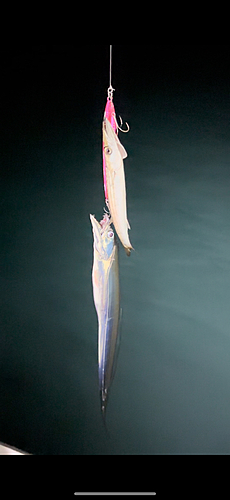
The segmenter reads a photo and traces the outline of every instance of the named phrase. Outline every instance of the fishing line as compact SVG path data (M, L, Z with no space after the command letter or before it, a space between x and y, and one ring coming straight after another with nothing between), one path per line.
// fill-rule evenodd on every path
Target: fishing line
M112 87L112 45L110 45L110 87Z
M112 102L113 100L113 93L115 90L112 85L112 50L113 46L111 44L110 46L110 64L109 81L110 85L108 89L108 97Z

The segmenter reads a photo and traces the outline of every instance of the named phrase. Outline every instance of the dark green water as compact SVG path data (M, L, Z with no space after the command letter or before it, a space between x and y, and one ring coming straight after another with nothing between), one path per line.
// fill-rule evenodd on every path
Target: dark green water
M121 248L120 265L123 316L120 354L107 412L108 438L101 419L97 374L97 319L93 303L91 279L93 241L89 213L100 217L104 206L101 151L101 123L106 96L107 82L103 56L106 46L94 46L98 64L93 63L93 80L89 83L87 70L83 71L85 58L91 46L82 46L82 50L61 55L48 50L42 56L18 57L4 67L4 88L1 104L1 248L0 415L0 441L38 455L225 454L230 452L230 203L230 112L229 83L221 79L225 58L213 71L207 49L199 58L196 49L192 53L189 73L187 59L175 48L176 68L164 45L156 76L153 60L150 82L148 57L142 61L141 72L134 84L134 57L125 72L125 61L133 46L125 46L125 55L117 45L117 74L115 104L124 120L129 122L132 132L120 137L130 156L125 163L127 182L129 220L132 228L131 241L136 251L129 260Z

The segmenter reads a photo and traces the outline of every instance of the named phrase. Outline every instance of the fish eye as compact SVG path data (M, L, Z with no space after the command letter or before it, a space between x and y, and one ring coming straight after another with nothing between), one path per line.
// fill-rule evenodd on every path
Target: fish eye
M107 155L111 155L112 153L112 149L108 147L105 147L105 152Z
M114 236L114 235L113 231L110 231L108 234L108 236L111 240Z

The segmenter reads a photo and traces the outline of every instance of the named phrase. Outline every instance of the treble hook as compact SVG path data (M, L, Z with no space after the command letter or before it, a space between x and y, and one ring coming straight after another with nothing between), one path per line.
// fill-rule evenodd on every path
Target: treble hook
M127 122L126 121L127 130L123 130L121 127L123 126L123 121L121 117L119 115L119 117L121 124L119 127L116 117L117 116L114 117L116 122L117 127L120 131L124 133L128 133L130 130L130 128Z
M106 198L106 204L108 209L107 211L105 207L104 210L105 214L109 216L110 217L111 217L109 203L109 202Z
M110 212L111 211L108 212L105 207L104 210L104 214L103 219L100 223L103 233L107 230L112 223L113 222L112 219ZM109 204L108 200L106 200L106 204L108 209L109 209Z

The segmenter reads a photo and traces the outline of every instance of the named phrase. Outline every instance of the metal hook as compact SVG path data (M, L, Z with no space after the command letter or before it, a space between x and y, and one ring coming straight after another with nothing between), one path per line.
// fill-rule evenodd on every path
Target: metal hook
M113 92L115 92L115 90L112 86L112 84L108 89L108 97L110 101L113 101Z
M123 130L121 127L123 126L123 121L121 117L119 116L121 124L120 126L118 125L117 120L116 121L117 128L122 132L124 133L128 133L130 130L130 128L127 122L126 121L127 130ZM114 118L116 119L116 117Z
M121 117L119 116L121 124L119 127L117 120L115 113L114 112L113 116L115 120L116 125L119 130L124 133L128 133L130 130L130 128L127 122L126 121L127 130L124 130L121 128L123 124L123 121Z
M110 225L114 222L113 221L110 210L109 202L110 201L106 199L106 205L108 209L108 212L105 207L104 209L105 214L104 217L106 217L109 222L109 226Z
M106 199L106 203L108 210L106 210L105 206L104 209L105 214L109 216L110 217L111 217L109 205L109 201L107 200Z
M130 130L130 128L127 122L126 121L127 130L123 130L121 127L123 126L123 121L121 117L119 116L121 124L120 128L118 125L118 129L122 132L124 133L128 133Z
M104 214L103 221L102 219L100 223L102 230L102 234L104 234L110 226L112 223L112 218L109 212L104 208Z

